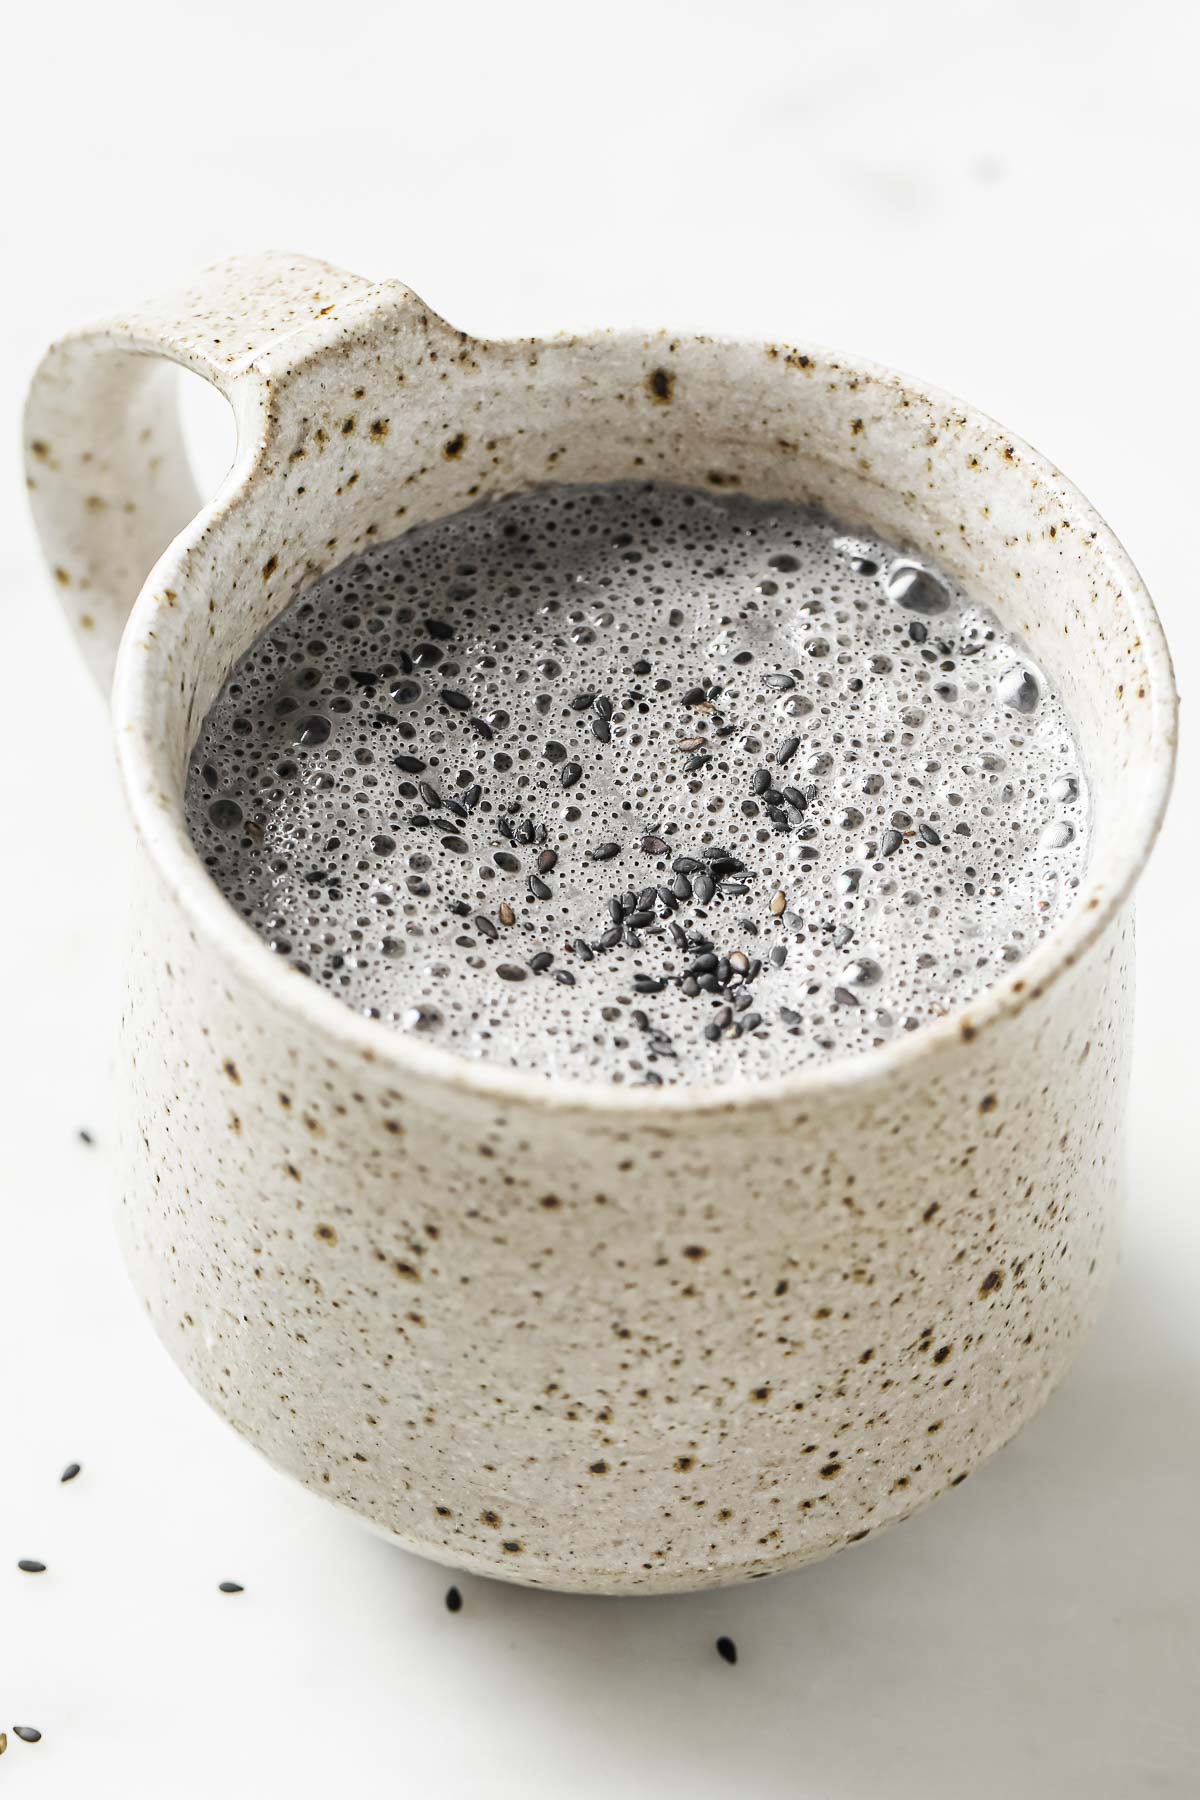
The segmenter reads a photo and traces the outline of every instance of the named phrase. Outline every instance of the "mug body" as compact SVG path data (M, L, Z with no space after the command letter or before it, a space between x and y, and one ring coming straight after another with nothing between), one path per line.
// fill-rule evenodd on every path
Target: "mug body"
M133 1278L162 1340L198 1390L278 1467L426 1557L527 1583L597 1592L660 1592L765 1576L865 1538L960 1482L1042 1404L1092 1321L1116 1257L1131 1016L1132 886L1153 840L1169 786L1175 714L1169 666L1151 606L1119 545L1083 499L1033 451L965 407L878 369L810 349L654 335L483 344L452 330L403 287L358 289L255 358L233 389L242 438L226 488L159 560L125 630L114 691L117 740L141 845L122 1054L119 1222ZM183 827L183 773L198 726L233 662L296 592L321 572L414 524L533 483L643 478L809 503L937 558L1020 637L1057 686L1081 737L1095 809L1094 855L1070 917L1023 963L974 1002L893 1046L770 1083L638 1091L540 1081L415 1045L360 1017L274 959L208 880Z

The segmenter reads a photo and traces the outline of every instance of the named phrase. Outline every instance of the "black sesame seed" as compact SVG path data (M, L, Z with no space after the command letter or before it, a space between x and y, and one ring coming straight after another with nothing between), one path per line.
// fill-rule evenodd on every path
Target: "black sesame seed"
M752 792L758 796L764 795L771 787L771 778L766 768L759 768L754 773L751 780Z
M60 1477L60 1482L68 1482L76 1478L81 1471L81 1465L75 1461L67 1465Z
M707 691L705 686L699 685L690 689L683 695L681 703L686 706L690 706L705 702Z
M720 1657L729 1664L733 1665L737 1663L738 1657L737 1646L729 1636L721 1636L716 1641L716 1648ZM782 562L782 558L771 559L778 565Z
M590 961L594 959L594 953L588 943L583 938L577 938L574 942L574 952L584 961Z
M613 948L622 941L622 927L618 925L613 925L601 935L598 941L600 948Z
M662 856L667 854L669 846L664 840L653 835L648 834L641 839L640 847L645 853L655 856Z
M484 720L476 715L472 715L469 721L470 725L480 737L486 740L492 740L494 736L493 728Z
M551 967L553 963L553 954L542 950L529 959L529 968L535 972L543 972Z
M621 941L627 948L640 948L642 940L637 932L626 923L621 934Z
M598 694L593 701L593 710L600 717L604 719L611 719L614 709L612 699L607 694Z
M703 866L697 859L685 856L678 856L672 863L672 869L675 873L687 875L696 873Z
M219 1583L219 1591L227 1594L240 1593L244 1591L243 1585L233 1581L226 1580Z
M776 967L782 967L787 963L788 949L787 945L775 945L770 952L770 961Z
M596 715L590 721L592 733L600 742L606 744L611 741L611 728L607 718Z
M591 848L589 852L592 861L610 861L621 853L621 846L618 842L607 841Z
M569 970L560 968L554 971L554 980L561 985L574 987L576 984L576 976Z
M526 970L518 965L506 964L497 965L497 973L504 980L516 982L526 980Z
M656 914L651 910L636 910L626 915L625 923L633 929L644 929L654 923Z
M696 875L693 884L693 896L697 903L702 906L707 905L712 899L716 891L716 885L713 879L707 874L702 872Z
M85 1128L79 1128L78 1135L79 1141L85 1145L90 1146L94 1145L95 1139L91 1131Z
M581 764L573 761L569 761L560 767L560 782L563 789L568 789L579 781L583 773Z
M420 774L428 766L422 759L414 755L403 753L393 757L393 761L396 767L407 773Z
M566 747L556 740L548 740L543 748L543 757L552 763L561 763L567 758Z
M643 994L654 994L661 993L666 987L665 979L653 977L639 973L633 977L633 985L636 992Z
M923 842L932 846L940 845L942 841L939 833L931 826L922 822L918 827L919 834Z
M594 690L577 694L571 703L572 710L583 711L591 707L596 697Z
M900 847L903 841L901 833L892 827L884 831L882 838L881 851L883 858L891 857Z
M13 1728L15 1735L23 1741L29 1743L40 1742L42 1735L41 1731L34 1727L23 1725L15 1725Z
M794 756L800 745L800 739L795 736L789 736L780 744L775 753L776 764L783 764L787 762Z
M419 781L418 786L422 798L429 807L438 808L442 805L442 799L437 790L428 781Z
M440 699L453 710L470 712L470 701L468 697L459 691L450 689L441 689Z
M916 644L924 644L928 637L928 627L922 622L917 619L909 623L908 631L911 641Z
M695 772L704 767L712 760L709 752L703 751L689 756L684 762L684 771L690 773Z
M540 852L537 861L538 874L545 874L551 872L556 866L558 859L557 851L551 849L545 849Z
M531 874L527 880L528 891L533 898L543 901L547 900L551 897L552 891L548 884L535 874Z
M43 1562L33 1559L20 1559L17 1564L18 1569L23 1572L32 1573L46 1572L46 1566Z

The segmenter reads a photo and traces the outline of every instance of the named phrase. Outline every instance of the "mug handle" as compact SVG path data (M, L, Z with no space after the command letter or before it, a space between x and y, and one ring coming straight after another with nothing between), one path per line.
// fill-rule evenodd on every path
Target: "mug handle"
M183 442L172 363L202 375L230 400L236 416L255 357L284 338L332 314L340 302L374 285L318 260L279 252L237 256L210 268L191 284L124 314L69 334L50 347L34 375L25 409L24 440L27 480L37 534L91 672L106 692L111 683L120 639L133 603L152 565L202 505Z

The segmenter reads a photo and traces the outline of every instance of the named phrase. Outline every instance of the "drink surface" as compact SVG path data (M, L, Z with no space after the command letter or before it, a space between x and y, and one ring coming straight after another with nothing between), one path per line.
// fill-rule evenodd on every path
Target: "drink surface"
M421 526L340 566L299 595L237 664L201 727L185 784L188 831L213 880L277 955L359 1011L444 1048L535 1074L650 1085L776 1075L888 1042L966 1001L1024 956L1066 912L1087 860L1088 802L1078 747L1059 699L997 621L934 566L804 508L651 484L542 487Z

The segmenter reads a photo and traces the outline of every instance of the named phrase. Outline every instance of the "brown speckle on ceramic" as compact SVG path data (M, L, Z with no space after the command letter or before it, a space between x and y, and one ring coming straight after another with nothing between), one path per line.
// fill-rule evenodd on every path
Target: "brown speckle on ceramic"
M372 286L298 257L224 264L182 295L67 339L50 352L35 381L25 426L31 501L61 598L102 681L112 674L118 751L141 846L124 1028L119 1218L129 1264L160 1335L197 1389L278 1467L412 1549L444 1562L533 1584L605 1592L657 1592L759 1577L862 1540L959 1483L1043 1404L1092 1322L1117 1254L1131 1002L1131 891L1162 817L1174 749L1174 691L1162 636L1134 569L1088 504L1041 458L956 401L828 352L649 334L485 344L453 330L396 282ZM197 726L232 663L302 585L384 532L534 483L643 476L813 503L933 555L999 613L1052 672L1085 744L1097 806L1093 859L1076 909L1009 981L894 1047L767 1084L643 1091L543 1083L396 1038L282 966L222 900L184 832L181 780ZM152 348L205 375L236 400L240 437L234 473L200 514Z

